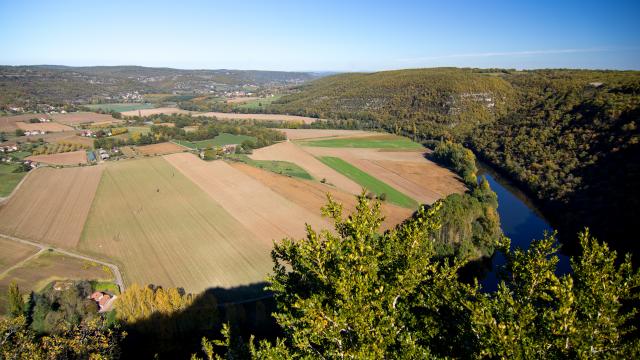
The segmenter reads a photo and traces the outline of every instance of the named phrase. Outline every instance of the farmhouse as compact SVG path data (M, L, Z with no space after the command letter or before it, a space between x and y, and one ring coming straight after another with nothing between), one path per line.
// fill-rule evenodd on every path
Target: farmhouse
M109 310L110 309L113 302L117 297L116 295L112 296L106 293L98 291L95 291L90 297L90 299L94 301L98 304L99 308L99 312L104 312Z

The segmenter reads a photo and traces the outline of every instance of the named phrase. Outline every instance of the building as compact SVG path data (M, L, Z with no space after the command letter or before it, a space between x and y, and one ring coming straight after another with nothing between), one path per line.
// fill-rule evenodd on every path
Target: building
M99 308L99 312L109 311L113 302L117 297L116 295L112 296L106 293L98 291L95 292L90 295L90 299L94 301L98 304Z

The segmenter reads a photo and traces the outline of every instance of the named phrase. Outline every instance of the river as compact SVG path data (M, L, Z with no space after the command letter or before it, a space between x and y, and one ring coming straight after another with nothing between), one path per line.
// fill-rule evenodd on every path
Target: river
M498 197L498 211L504 234L511 239L511 249L518 247L526 249L533 240L543 238L545 231L551 233L553 229L543 215L535 207L525 194L485 165L481 165L479 175L486 177ZM505 264L505 257L501 252L497 252L491 259L491 269L480 282L485 292L497 290L498 278L498 269ZM564 274L570 271L569 259L566 255L558 254L560 260L557 273Z

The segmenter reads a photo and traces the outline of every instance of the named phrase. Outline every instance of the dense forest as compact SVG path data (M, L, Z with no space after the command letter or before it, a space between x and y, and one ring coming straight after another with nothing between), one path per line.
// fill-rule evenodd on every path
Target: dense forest
M597 236L608 239L616 248L640 254L640 245L633 237L633 214L640 205L638 189L640 133L638 126L640 111L640 72L627 71L555 70L520 71L497 69L470 69L438 68L392 71L367 74L342 74L319 79L299 87L297 93L284 97L268 106L267 111L363 122L420 140L450 139L470 147L482 159L517 183L538 201L560 235L569 237L586 224Z

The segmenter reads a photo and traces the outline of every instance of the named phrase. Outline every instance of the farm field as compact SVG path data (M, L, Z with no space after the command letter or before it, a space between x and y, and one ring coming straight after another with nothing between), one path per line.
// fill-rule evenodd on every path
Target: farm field
M124 146L120 148L120 149L123 155L124 155L128 157L135 157L136 155L136 153L134 149L130 146Z
M466 189L458 176L449 170L434 163L425 157L425 152L419 151L392 151L388 149L350 148L305 147L304 150L318 157L328 156L341 158L374 177L388 184L394 188L422 203L431 204L436 200L452 193L463 193Z
M20 265L20 266L0 275L0 312L5 313L6 309L6 295L8 287L12 281L15 281L23 292L39 291L54 280L91 280L104 282L113 280L113 275L110 269L95 263L68 256L56 252L44 251L37 256Z
M382 194L386 194L387 200L398 205L409 208L415 208L419 205L415 200L409 197L383 182L379 180L349 163L337 157L319 157L320 161L353 180L370 191L378 195Z
M14 172L22 165L12 164L0 164L0 198L8 196L27 173L25 172Z
M198 141L174 140L173 142L186 147L193 149L200 149L220 146L232 144L240 144L246 140L250 140L254 141L257 139L255 137L244 135L237 135L222 133L212 139Z
M184 151L187 150L185 147L179 145L172 142L166 142L162 143L140 146L136 146L135 149L139 154L146 155L161 155Z
M230 159L247 164L248 165L286 176L294 177L303 179L312 180L313 178L311 175L299 166L293 163L285 161L267 160L254 160L243 154L234 154L230 155Z
M48 164L57 165L70 165L87 164L86 150L79 150L78 151L59 153L54 154L42 155L29 156L24 159L29 160Z
M289 140L302 140L322 138L342 137L347 136L365 136L376 135L377 133L359 130L321 129L278 129L278 131L282 132L286 135Z
M0 236L0 248L3 250L0 253L0 276L11 267L17 264L32 255L36 254L39 250L37 247L17 242Z
M49 116L45 114L21 114L23 115L0 116L0 131L8 132L18 130L17 122L28 122L30 119L43 117L44 118L49 118Z
M289 236L297 238L305 235L305 222L317 228L329 228L327 221L321 218L318 213L313 213L289 201L258 181L231 166L223 161L203 161L192 154L183 153L170 155L165 157L168 161L188 178L205 191L215 202L219 204L267 246L269 247L273 241Z
M93 146L94 140L93 138L74 135L71 135L66 137L62 137L54 142L58 143L67 143L76 144L87 147L88 148L92 148Z
M259 109L263 106L264 106L268 105L282 97L282 95L277 95L275 96L263 98L254 98L250 100L247 100L237 105L238 108L247 109ZM249 98L244 98L247 99ZM261 104L262 106L259 105Z
M143 109L148 109L153 108L157 105L150 103L111 103L107 104L96 104L84 105L88 108L92 110L97 110L99 109L108 112L114 111L117 112L133 111Z
M77 244L103 170L103 166L89 166L60 169L46 168L39 168L32 171L10 199L0 207L0 233L68 248L72 248Z
M78 247L81 251L115 260L120 266L128 283L153 284L165 286L185 287L187 292L198 292L209 287L221 286L226 287L262 281L271 267L270 251L271 243L257 241L252 233L201 189L163 158L155 157L109 163L106 167ZM175 154L168 157L190 156L197 161L201 161L192 154Z
M420 150L425 148L420 144L412 141L405 137L390 135L375 135L373 136L345 137L334 139L327 139L308 141L301 141L299 145L314 147L336 147L359 148L374 148L383 149L406 150Z
M58 132L73 131L74 129L66 125L61 124L53 122L43 123L34 123L16 122L15 125L20 129L26 131L31 131L36 130L48 132Z
M121 112L121 116L147 116L159 114L185 114L194 113L191 111L183 110L178 108L172 107L160 107L162 108L141 109Z
M320 210L327 202L327 193L331 194L333 198L344 206L345 215L355 209L356 199L354 195L334 188L316 181L310 181L287 177L257 168L241 163L231 163L233 167L253 177L284 197L315 214L320 214ZM382 203L382 213L385 219L382 225L383 230L391 228L403 221L412 214L412 210L404 208L388 203Z
M296 164L308 172L314 178L320 180L325 179L327 183L353 194L360 194L361 190L361 186L352 180L319 161L319 160L292 142L282 142L270 146L254 150L250 158L256 160L274 160L287 161Z
M222 120L231 120L235 119L242 120L275 121L292 122L305 123L307 124L312 123L318 120L317 118L289 115L265 114L246 114L232 113L210 112L204 113L197 113L193 115L196 116L215 117Z
M242 104L253 101L259 99L258 97L233 97L235 98L231 98L224 100L228 103L237 104Z
M96 123L120 123L123 121L115 118L108 114L100 114L92 112L71 112L73 113L59 114L55 114L51 116L53 120L59 123L68 125L72 126L81 124Z

